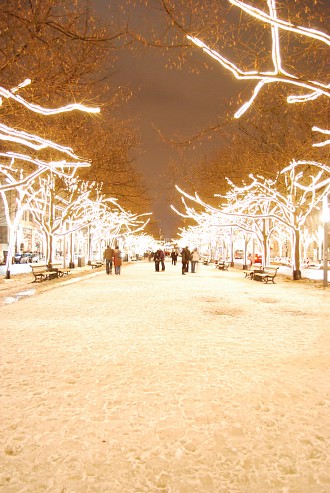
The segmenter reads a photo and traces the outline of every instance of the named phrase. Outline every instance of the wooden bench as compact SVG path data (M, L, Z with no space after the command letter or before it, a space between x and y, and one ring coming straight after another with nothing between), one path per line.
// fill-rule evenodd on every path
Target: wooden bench
M216 268L218 268L220 270L228 271L228 270L230 263L228 262L222 261L218 261L217 266L216 264Z
M93 268L92 269L98 268L103 266L103 262L101 261L93 261L95 260L91 261L87 264L89 265Z
M56 270L51 270L45 265L31 265L32 274L34 275L34 281L32 282L41 282L45 280L49 280L58 277L58 271Z
M246 278L248 278L253 279L255 274L262 273L264 272L264 270L261 264L252 264L249 268L244 270L243 273L244 273Z
M254 273L253 279L257 281L262 281L267 284L270 281L275 284L274 277L275 279L279 267L271 267L267 266L269 267L265 267L264 271L259 273Z

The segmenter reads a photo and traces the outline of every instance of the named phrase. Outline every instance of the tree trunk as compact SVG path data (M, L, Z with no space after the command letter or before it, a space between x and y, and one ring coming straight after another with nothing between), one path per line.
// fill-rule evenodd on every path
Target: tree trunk
M293 239L294 245L293 244L294 249L293 254L294 254L293 263L293 280L299 280L301 279L300 260L300 252L301 248L300 243L300 230L298 229L294 231L294 235Z
M48 266L51 267L52 263L52 254L53 242L53 238L51 234L47 231L48 232L44 232L45 237L46 241L46 258L45 258L47 267Z

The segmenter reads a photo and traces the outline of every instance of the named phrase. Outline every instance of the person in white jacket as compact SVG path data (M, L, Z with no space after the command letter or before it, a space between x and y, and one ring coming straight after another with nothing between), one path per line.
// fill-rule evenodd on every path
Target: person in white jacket
M197 248L194 248L194 249L191 256L191 273L196 273L196 267L200 259L200 256L198 251Z

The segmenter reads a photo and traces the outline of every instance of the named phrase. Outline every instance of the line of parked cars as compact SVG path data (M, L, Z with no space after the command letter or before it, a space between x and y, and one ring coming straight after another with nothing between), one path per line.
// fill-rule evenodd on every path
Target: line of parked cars
M19 264L27 263L31 263L35 262L35 263L39 262L39 257L37 254L29 252L25 252L27 253L16 253L13 257L12 263Z
M247 257L250 261L253 259L253 264L254 263L262 263L262 255L258 254L255 254L253 258L251 253L249 253ZM234 254L234 258L237 259L244 259L244 251L242 250L235 250Z

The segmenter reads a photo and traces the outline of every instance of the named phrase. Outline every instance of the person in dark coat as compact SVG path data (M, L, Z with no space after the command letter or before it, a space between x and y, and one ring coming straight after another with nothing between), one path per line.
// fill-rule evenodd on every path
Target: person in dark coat
M173 249L171 253L172 265L176 265L177 261L178 254L176 254L178 253L174 250Z
M157 250L154 254L155 271L158 272L159 272L159 267L161 259L160 256L160 250Z
M109 274L107 275L112 274L112 261L114 256L114 252L113 248L110 247L110 245L107 245L103 255L103 258L106 262L106 273Z
M190 254L191 256L188 246L184 248L183 248L181 253L182 261L182 275L185 275L189 268Z
M160 249L159 252L161 265L162 267L162 271L165 271L165 253L164 251Z

